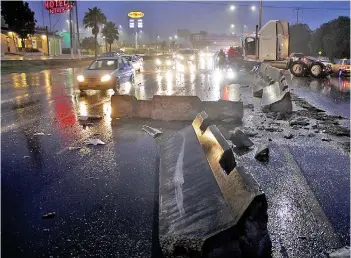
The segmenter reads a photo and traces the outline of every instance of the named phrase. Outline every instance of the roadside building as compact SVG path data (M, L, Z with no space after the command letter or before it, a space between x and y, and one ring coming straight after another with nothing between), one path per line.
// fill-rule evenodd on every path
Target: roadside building
M21 39L18 34L10 30L5 22L1 22L1 56L8 54L33 55L45 55L56 56L62 54L62 40L60 36L53 32L49 32L47 33L45 28L36 28L34 35L29 35L24 41L26 49L22 50L22 43Z

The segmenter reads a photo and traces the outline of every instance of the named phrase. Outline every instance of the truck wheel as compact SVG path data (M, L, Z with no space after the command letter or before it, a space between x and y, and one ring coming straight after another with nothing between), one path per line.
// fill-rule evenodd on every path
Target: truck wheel
M316 78L320 78L322 76L323 72L323 65L319 63L313 63L310 68L309 73L310 73L312 77Z
M307 68L305 64L299 61L294 61L293 63L292 61L290 68L290 72L296 77L300 77L304 76L305 72Z

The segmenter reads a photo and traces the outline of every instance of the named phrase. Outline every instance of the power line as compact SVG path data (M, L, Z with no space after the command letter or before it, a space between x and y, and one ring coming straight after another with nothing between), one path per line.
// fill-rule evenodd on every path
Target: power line
M348 11L350 11L344 8L333 8L313 7L306 7L288 6L284 7L284 6L262 5L262 8L266 8L285 9L295 9L304 10L302 9L311 10L323 10ZM194 4L211 5L230 6L231 4L226 3L206 2L186 1L168 1L162 3L187 3ZM235 6L242 7L249 7L253 5L251 4L235 4Z

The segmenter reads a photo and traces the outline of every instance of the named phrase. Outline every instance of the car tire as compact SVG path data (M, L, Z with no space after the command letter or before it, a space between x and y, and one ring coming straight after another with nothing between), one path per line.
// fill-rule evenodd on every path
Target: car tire
M304 76L307 68L306 64L305 64L302 62L299 61L295 61L291 63L290 68L290 72L296 77L300 77Z
M318 78L322 77L323 73L323 65L320 63L312 63L312 65L310 67L309 72L312 77L317 78Z

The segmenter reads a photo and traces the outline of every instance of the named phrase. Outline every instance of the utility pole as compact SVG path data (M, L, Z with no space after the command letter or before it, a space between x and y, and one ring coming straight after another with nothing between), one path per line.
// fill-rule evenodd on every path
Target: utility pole
M80 43L79 31L79 27L78 12L78 1L75 1L76 18L77 36L77 48L79 61L81 58Z
M259 19L258 30L260 30L262 26L262 0L260 0L259 15Z
M69 13L69 20L70 36L70 46L71 58L74 59L73 50L73 43L72 30L73 32L72 27L72 8L70 8Z
M297 24L299 24L299 14L300 8L296 8L297 18Z

